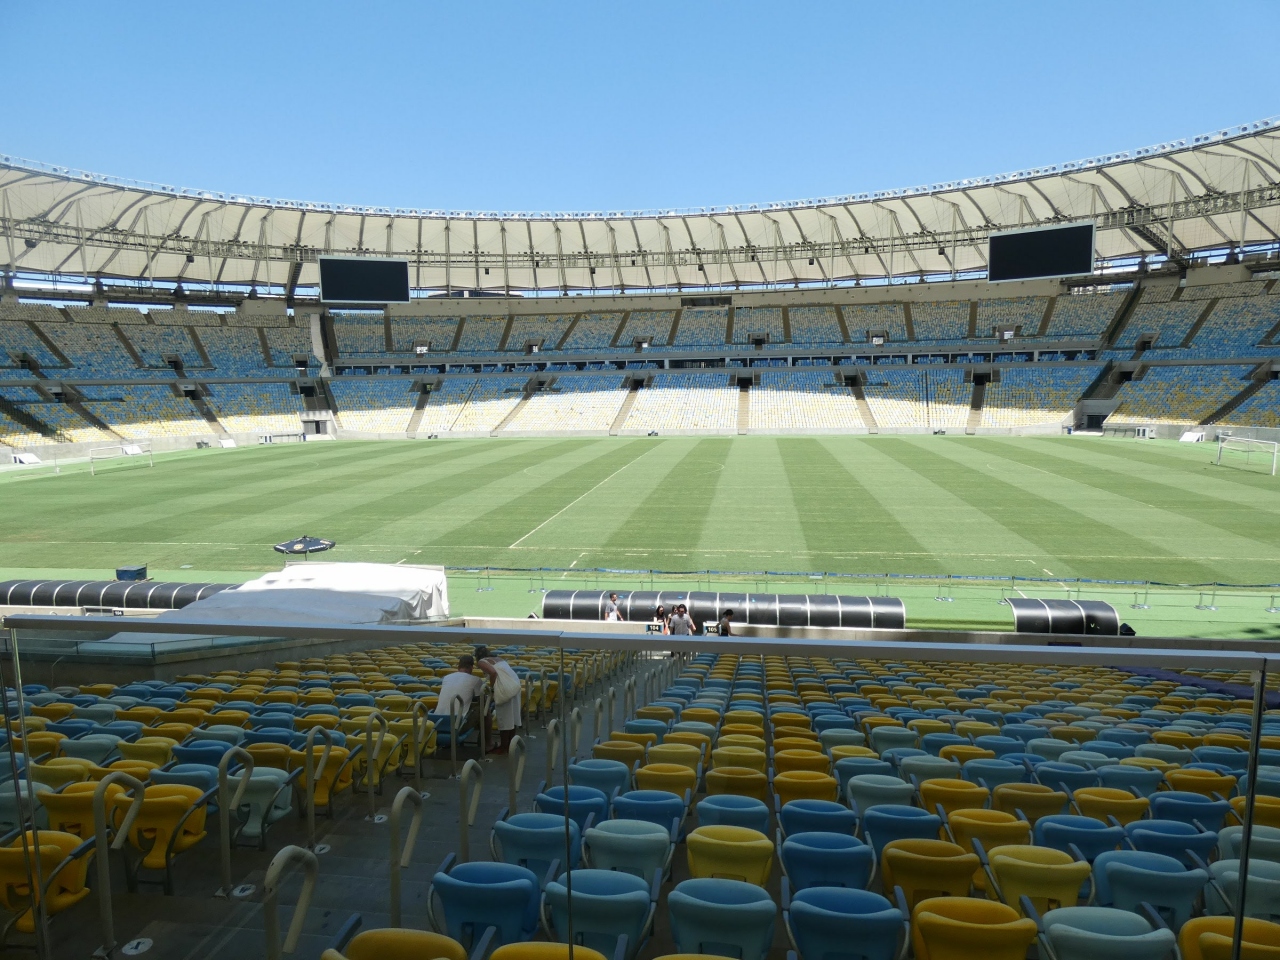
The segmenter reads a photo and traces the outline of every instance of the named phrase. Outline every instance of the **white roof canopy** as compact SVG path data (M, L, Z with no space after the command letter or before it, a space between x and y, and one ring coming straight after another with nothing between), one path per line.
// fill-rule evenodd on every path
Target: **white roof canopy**
M998 230L1087 219L1097 221L1097 254L1103 260L1163 253L1179 260L1193 251L1280 241L1280 117L1184 140L1004 175L827 199L729 207L608 213L484 213L411 210L272 200L128 181L0 156L0 260L12 271L293 288L317 284L319 254L364 255L408 259L413 287L437 290L527 291L700 289L985 271L986 236Z

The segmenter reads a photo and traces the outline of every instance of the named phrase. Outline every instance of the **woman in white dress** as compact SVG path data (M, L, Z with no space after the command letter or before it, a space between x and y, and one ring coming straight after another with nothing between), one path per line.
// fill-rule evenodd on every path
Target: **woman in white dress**
M500 735L499 746L491 752L505 755L517 727L521 725L521 697L519 691L521 686L519 678L509 664L502 658L493 656L486 646L480 645L475 648L476 665L485 673L495 688L494 713ZM496 688L500 674L504 675L508 681L513 681L517 686L517 693L501 703L497 698Z

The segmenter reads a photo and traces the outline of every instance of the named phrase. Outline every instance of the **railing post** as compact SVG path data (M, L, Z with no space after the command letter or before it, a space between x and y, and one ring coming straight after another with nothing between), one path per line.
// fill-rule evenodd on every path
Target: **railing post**
M611 731L614 726L617 702L617 694L615 686L610 686L606 692L608 726L606 731ZM597 737L604 739L605 735L598 728L597 733Z
M508 746L508 758L509 800L508 807L510 814L514 815L517 811L518 794L522 781L526 762L527 746L523 738L517 735L513 737Z
M593 720L594 728L594 737L599 738L601 734L601 730L603 726L605 711L604 698L597 698L594 702L594 716Z
M281 953L292 953L296 947L310 903L318 875L319 861L312 851L292 844L281 849L269 864L264 881L263 914L265 937L265 955L268 960L279 960ZM300 862L305 870L302 891L292 917L288 933L282 950L279 937L278 899L281 876L287 866Z
M581 748L581 739L583 723L582 713L580 708L574 707L570 715L570 734L571 752L569 758L570 762L576 762Z
M221 874L222 887L213 895L220 898L229 898L231 889L231 856L230 809L238 808L249 785L254 767L253 757L243 748L233 745L220 759L218 767L218 810L220 834ZM237 759L243 764L239 784L233 796L229 796L230 790L228 768L232 759Z
M545 668L540 671L540 700L539 713L544 722L544 730L546 727L550 713L547 701L548 681Z
M390 815L390 853L389 857L390 877L390 927L401 927L401 871L409 866L423 816L422 799L421 793L412 787L406 786L395 796ZM401 847L400 823L405 802L411 802L414 808L409 832Z
M463 702L460 696L455 696L449 704L450 728L450 752L452 768L452 777L458 778L457 749L459 734L459 727L464 715L459 713Z
M458 848L458 859L460 863L469 862L469 832L477 813L483 777L483 768L476 760L472 759L465 763L459 781L459 798L460 834Z
M432 723L426 703L421 700L415 700L411 709L411 722L414 778L414 785L420 795L422 791L422 774L421 763L423 749L425 745L422 735L422 724L427 723Z
M130 830L142 806L145 790L143 782L122 771L116 771L103 778L98 784L94 792L92 801L95 833L95 854L97 862L97 881L95 891L99 904L100 920L103 942L94 955L110 959L113 955L115 948L109 853L110 849L119 849ZM114 845L109 844L105 800L108 786L118 784L134 794L134 799L117 830Z
M333 740L330 731L320 726L314 726L308 731L304 747L305 751L304 760L304 792L306 796L308 836L308 848L312 850L316 847L315 824L315 796L317 780L323 775L333 747ZM314 753L314 746L317 736L325 741L318 768L315 764Z
M549 787L553 785L555 767L561 746L560 730L561 724L559 718L552 718L549 722L546 729L547 740L545 785Z
M376 711L368 715L363 733L366 756L366 784L369 800L369 811L367 819L371 821L376 817L375 771L380 784L381 771L376 769L388 729L386 720L380 712ZM375 722L378 727L376 743L374 737L374 730Z

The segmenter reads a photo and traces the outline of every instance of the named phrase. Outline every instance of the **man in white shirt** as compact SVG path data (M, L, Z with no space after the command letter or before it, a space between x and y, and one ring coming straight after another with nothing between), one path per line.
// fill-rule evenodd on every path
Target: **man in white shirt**
M692 635L695 630L694 622L688 614L686 604L679 604L669 621L670 635Z
M448 716L451 712L451 705L455 699L460 699L461 703L457 710L460 719L465 716L475 698L479 695L485 684L484 678L472 674L475 659L470 655L464 655L459 658L457 671L450 674L442 679L438 703L430 713L441 716Z

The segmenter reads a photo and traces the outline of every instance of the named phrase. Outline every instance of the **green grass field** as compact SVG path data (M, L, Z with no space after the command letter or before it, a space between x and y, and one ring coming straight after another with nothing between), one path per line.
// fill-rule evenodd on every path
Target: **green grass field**
M754 437L733 438L531 439L375 443L341 442L198 451L157 457L155 468L122 460L92 477L81 464L53 474L0 473L0 574L106 573L118 564L147 562L154 575L242 579L281 564L272 544L304 533L333 538L340 545L325 559L440 563L452 566L611 568L676 571L793 571L1080 577L1189 583L1280 583L1280 477L1211 465L1214 446L1090 438ZM871 592L830 581L819 589Z

